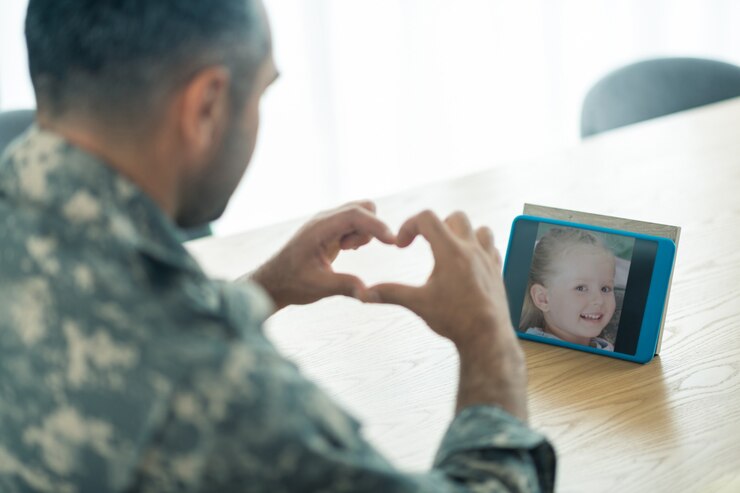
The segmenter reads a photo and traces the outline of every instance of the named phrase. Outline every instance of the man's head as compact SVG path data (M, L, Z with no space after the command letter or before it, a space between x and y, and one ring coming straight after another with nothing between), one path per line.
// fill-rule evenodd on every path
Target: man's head
M197 225L220 216L242 175L253 151L258 125L259 97L276 75L272 60L269 28L262 5L258 0L221 0L214 2L195 0L30 0L26 22L29 64L41 121L55 122L58 128L73 127L83 121L87 129L94 128L155 150L166 169L151 170L152 175L169 177L175 189L172 214L181 226Z

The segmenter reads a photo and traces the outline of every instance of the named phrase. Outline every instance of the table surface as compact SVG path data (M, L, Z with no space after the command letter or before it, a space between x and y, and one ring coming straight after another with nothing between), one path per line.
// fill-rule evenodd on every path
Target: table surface
M501 164L485 172L424 187L377 200L379 216L395 229L409 216L428 207L443 216L455 210L466 210L474 223L492 226L503 254L511 222L526 202L682 226L661 354L646 366L522 340L528 364L531 425L549 436L559 455L557 490L565 492L652 491L740 491L740 211L740 103L737 99L647 122L593 138L572 149L526 162ZM457 357L451 344L429 331L421 320L401 307L366 305L338 296L304 307L290 307L272 316L266 328L277 346L363 423L366 437L400 467L410 470L427 469L452 414L457 380ZM199 240L188 246L211 275L232 279L256 267L282 245L303 221L292 221L231 237ZM368 283L395 280L420 285L431 270L433 260L427 244L419 240L403 251L375 243L355 252L341 253L335 269L355 273Z

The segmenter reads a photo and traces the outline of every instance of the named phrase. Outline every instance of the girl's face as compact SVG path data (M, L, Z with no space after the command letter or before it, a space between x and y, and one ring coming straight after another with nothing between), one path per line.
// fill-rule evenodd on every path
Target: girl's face
M614 313L616 305L614 293L615 257L601 248L587 245L570 248L559 257L554 267L554 273L545 286L534 284L530 293L535 304L543 313L546 324L545 329L564 340L581 344L588 344L591 338L598 336L611 319Z

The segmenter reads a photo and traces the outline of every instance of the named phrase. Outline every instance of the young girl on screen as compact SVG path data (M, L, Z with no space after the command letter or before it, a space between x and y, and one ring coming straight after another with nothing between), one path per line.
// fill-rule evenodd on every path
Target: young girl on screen
M586 231L572 228L552 228L536 244L520 321L519 329L528 333L611 351L615 350L613 344L599 336L614 315L616 306L614 291L614 282L616 270L616 260L614 254L594 235Z

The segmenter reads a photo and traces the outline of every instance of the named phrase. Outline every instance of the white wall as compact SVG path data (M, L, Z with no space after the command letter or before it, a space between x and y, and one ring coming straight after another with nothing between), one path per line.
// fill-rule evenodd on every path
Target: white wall
M588 88L607 71L637 59L656 56L681 55L709 57L740 63L740 2L732 0L439 0L265 0L274 30L275 56L282 75L263 101L263 123L258 148L247 176L215 230L222 235L306 213L355 198L380 196L424 183L565 147L577 142L580 103ZM0 110L33 105L22 42L22 21L26 0L0 0Z
M34 98L28 70L23 24L28 0L0 0L0 110L21 109L35 106Z

